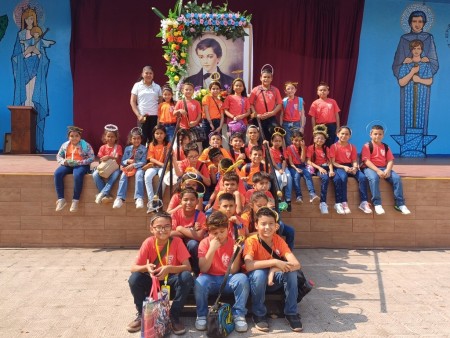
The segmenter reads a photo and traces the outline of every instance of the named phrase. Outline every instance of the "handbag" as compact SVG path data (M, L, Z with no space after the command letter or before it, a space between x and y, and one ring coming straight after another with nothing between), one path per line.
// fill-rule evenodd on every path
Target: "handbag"
M119 164L117 163L116 159L109 159L106 161L101 162L97 168L97 170L100 176L104 178L109 178L110 175L119 168ZM111 155L115 158L117 145L115 145L113 151Z
M143 305L142 313L141 336L143 338L159 338L163 337L170 332L170 310L169 295L166 291L161 291L159 280L154 276L152 276L152 287L149 296L144 300Z
M314 282L311 280L307 280L302 270L300 269L298 270L297 271L297 284L298 290L297 303L300 303L303 298L312 290L314 286ZM286 261L286 260L281 257L269 247L267 243L262 240L258 237L259 241L266 251L270 253L272 257L279 260Z
M247 128L243 121L242 120L238 120L236 121L230 121L228 124L228 129L231 135L238 132L243 133L245 133Z
M230 273L231 268L233 263L240 251L240 247L237 247L233 255L228 266L221 285L219 291L217 298L213 306L209 308L207 316L207 336L211 338L222 338L227 336L233 331L235 326L232 315L231 308L230 304L220 302L220 298Z

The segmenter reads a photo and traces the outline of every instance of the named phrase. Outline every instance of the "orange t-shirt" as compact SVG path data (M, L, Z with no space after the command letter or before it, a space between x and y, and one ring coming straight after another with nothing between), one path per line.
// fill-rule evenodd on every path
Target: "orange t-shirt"
M247 238L245 242L243 256L249 255L255 260L268 260L273 258L270 253L265 249L259 241L259 236L256 234ZM274 233L273 238L273 245L271 248L278 256L286 258L286 254L291 253L291 251L285 241L278 235Z
M159 123L168 124L172 124L176 123L177 119L173 112L174 112L174 104L166 102L163 102L159 104L158 109L158 119Z
M67 145L66 155L66 159L69 159L78 161L82 161L83 159L79 152L79 147L81 146L73 146L70 142L68 146Z
M264 165L262 164L254 166L250 163L243 166L240 171L239 174L240 177L247 177L247 184L253 184L252 179L253 175L258 172L262 172L266 170L264 170ZM247 173L248 171L248 175Z
M203 98L202 103L203 107L208 105L208 109L209 113L211 119L220 119L222 115L222 106L223 104L221 100L217 98L215 98L211 95L207 95ZM203 108L202 117L204 119L206 119L206 115L204 110Z
M150 142L147 154L147 159L151 158L163 163L165 159L165 155L170 146L170 144L164 145L163 144L153 145L154 144Z

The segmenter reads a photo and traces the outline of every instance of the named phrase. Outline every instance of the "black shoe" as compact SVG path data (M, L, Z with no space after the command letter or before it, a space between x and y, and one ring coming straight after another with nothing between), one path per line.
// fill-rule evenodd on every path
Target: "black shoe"
M287 212L291 212L291 201L288 201L287 204L288 206L286 210Z
M287 315L285 316L287 321L288 321L289 325L294 332L299 332L303 330L303 327L300 319L300 315L298 314L294 315Z
M254 324L255 322L255 327L259 330L264 332L268 332L269 330L269 326L267 320L265 316L255 316L254 314L253 318Z

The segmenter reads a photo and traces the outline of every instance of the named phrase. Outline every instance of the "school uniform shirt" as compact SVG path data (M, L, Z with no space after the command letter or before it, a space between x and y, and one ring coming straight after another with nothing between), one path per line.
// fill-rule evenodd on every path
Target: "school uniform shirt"
M260 115L274 110L277 105L282 104L282 98L280 93L278 89L274 86L270 86L269 89L266 89L261 85L252 89L249 100L251 105L253 105L258 116ZM265 108L267 104L267 109Z
M173 237L170 242L169 247L169 252L165 256L161 257L162 263L166 265L180 266L185 261L191 257L182 239L178 237ZM147 259L150 264L152 264L157 260L156 243L156 238L157 237L153 236L148 238L143 242L141 246L138 254L135 261L135 265L143 265L147 264ZM161 253L163 249L167 246L167 242L164 246L159 246L159 252ZM162 266L158 260L157 267Z
M207 169L207 164L198 160L197 161L195 167L203 176L209 177L210 174L208 168ZM184 173L185 173L187 168L190 167L192 167L188 158L185 159L181 161L179 166L181 171Z
M296 122L300 121L301 117L302 106L301 108L299 105L299 99L297 96L293 96L295 97L291 99L290 98L284 99L287 101L286 105L287 106L283 108L283 122Z
M173 213L172 216L172 230L176 230L177 226L182 226L186 228L190 228L194 227L195 212L194 215L190 217L186 217L183 209L179 209ZM199 210L198 215L196 222L200 224L202 228L206 228L206 217L204 213L200 211Z
M222 102L219 98L214 98L211 94L207 95L203 98L202 103L203 107L208 105L208 109L209 113L211 119L220 119L222 115L222 107L223 103ZM204 119L206 119L206 115L204 110L203 108L202 117Z
M223 191L224 190L223 183L223 176L220 176L220 177L216 185L214 190L216 193L216 195L219 191ZM241 194L245 195L246 191L244 184L242 180L239 180L238 189ZM239 176L239 172L237 171L236 172Z
M226 193L222 190L218 192L213 205L212 208L215 210L219 210L219 198L222 194ZM240 192L241 208L245 207L244 206L245 200L245 194ZM245 191L245 188L244 189Z
M248 233L251 233L256 231L254 222L255 221L251 222L251 216L252 210L246 210L241 214L241 218L243 223L243 226L248 229Z
M100 147L100 148L97 155L99 159L105 156L113 156L115 146L111 147L110 147L106 144L105 144ZM123 153L122 146L117 144L116 147L115 154L118 164L120 164L120 158L122 157Z
M170 146L170 144L165 145L161 144L154 145L152 141L149 145L147 155L147 159L154 159L160 162L164 163L165 158L168 150Z
M204 162L208 165L212 163L211 162L209 158L209 153L211 149L211 147L207 147L209 148L204 149L198 160L202 162ZM227 159L233 160L233 159L230 154L225 148L221 147L219 149L224 158L229 158Z
M244 165L241 169L239 173L239 175L242 179L242 177L247 177L247 183L251 185L252 183L253 185L252 179L253 175L258 172L263 172L264 170L264 166L261 162L259 165L253 166L252 162L248 164ZM249 171L248 168L247 170L248 166L250 166ZM247 172L248 170L248 174Z
M290 155L293 163L291 164L297 165L304 164L304 162L302 162L301 157L297 148L293 144L285 148L285 158L289 159L289 155Z
M369 145L368 143L363 146L361 153L361 160L363 161L370 160L375 166L380 167L386 167L388 162L394 160L394 157L392 153L390 147L386 153L384 144L377 144L372 141L373 147L373 151L371 155Z
M246 240L244 245L244 249L243 256L249 255L253 257L253 260L268 260L273 258L270 253L265 249L259 241L257 233L256 235L249 236ZM273 238L273 245L271 248L278 256L286 258L286 254L291 253L291 251L285 241L278 235L274 233Z
M189 129L191 128L189 124L189 122L191 122L196 121L199 115L201 116L202 112L201 106L199 102L194 99L190 99L192 100L186 100L187 110L188 112L187 117L183 115L180 122L180 127L185 129ZM176 104L174 110L175 111L179 110L180 109L185 109L184 100L179 100Z
M175 114L173 113L174 111L174 104L166 102L163 102L159 104L158 109L158 119L159 123L166 124L174 124L177 122L177 118Z
M315 164L320 166L328 163L329 154L329 150L328 147L326 151L325 152L323 147L321 148L315 147L313 143L312 145L308 146L306 154L306 157L311 160ZM315 158L312 157L315 152Z
M281 164L284 160L285 159L283 155L282 150L271 147L270 149L270 153L272 157L275 164Z
M309 115L315 118L316 124L336 123L336 113L340 113L340 109L335 100L330 98L324 99L318 99L313 102L311 106L309 111Z
M246 155L249 160L250 158L251 151L252 149L255 145L249 144L248 144L247 145L246 144L244 148L245 152L245 156ZM262 149L262 156L264 160L265 158L265 146L263 146Z
M245 226L244 221L241 216L240 216L236 214L234 215L237 219L237 223L236 223L229 221L228 230L228 236L234 239L235 239L234 234L234 229L235 225L240 225L243 227L240 229L238 229L238 233L244 235L245 233Z
M250 103L249 98L236 95L228 95L225 99L223 106L223 110L228 110L231 115L236 116L245 114L250 108ZM243 118L242 122L247 125L247 118ZM230 117L227 121L231 121Z
M357 154L356 147L349 143L345 146L340 145L338 142L333 144L330 148L329 155L330 158L334 158L336 163L341 164L350 164L357 160Z
M233 254L234 248L234 241L232 237L228 237L226 242L220 247L215 251L214 255L213 260L207 274L219 276L225 274L229 265L230 265ZM209 249L211 240L210 235L201 241L198 248L198 258L204 258Z

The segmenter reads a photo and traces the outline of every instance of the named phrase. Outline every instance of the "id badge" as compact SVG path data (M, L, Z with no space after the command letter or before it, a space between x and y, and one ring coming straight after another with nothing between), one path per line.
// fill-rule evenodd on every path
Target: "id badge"
M169 298L170 300L170 285L162 285L161 287L161 291L163 292L167 292Z

